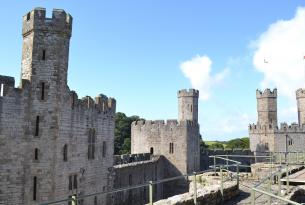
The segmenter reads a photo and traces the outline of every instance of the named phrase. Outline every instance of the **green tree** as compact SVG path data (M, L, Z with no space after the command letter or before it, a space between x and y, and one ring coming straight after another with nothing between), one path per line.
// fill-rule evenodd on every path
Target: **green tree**
M249 148L249 138L247 137L243 137L245 138L239 138L233 139L227 142L227 144L226 148L232 148L230 149L234 148L247 149Z
M219 142L216 142L208 146L209 149L224 149L224 145L223 144Z
M130 141L131 133L131 124L132 122L137 120L141 120L142 119L138 116L131 116L129 117L124 114L125 113L118 112L115 116L115 131L114 150L114 154L118 155L119 154L125 154L130 153L130 146L131 139Z

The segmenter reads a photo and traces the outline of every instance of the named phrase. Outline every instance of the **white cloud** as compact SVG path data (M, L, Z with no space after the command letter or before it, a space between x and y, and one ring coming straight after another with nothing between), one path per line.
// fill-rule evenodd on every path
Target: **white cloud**
M202 121L202 129L206 131L203 134L203 138L207 138L206 137L210 140L216 140L218 139L225 140L237 137L241 137L248 136L248 126L250 122L254 122L255 116L252 116L246 113L243 113L237 112L235 113L228 113L224 115L220 118L214 119L215 120L204 119L204 124Z
M293 18L289 20L280 20L270 25L268 29L263 33L260 36L252 45L255 49L253 59L253 64L258 71L263 73L264 77L263 81L261 83L262 88L271 87L278 87L278 94L295 100L295 90L305 86L305 60L303 59L305 54L305 8L300 7ZM265 58L268 63L263 62Z
M229 73L230 70L227 68L218 73L214 75L211 74L212 66L212 62L209 57L205 55L201 56L197 55L197 56L193 58L190 60L183 62L180 64L180 68L185 76L185 77L189 79L193 88L198 89L200 92L200 99L203 100L208 100L210 97L211 86L221 83Z

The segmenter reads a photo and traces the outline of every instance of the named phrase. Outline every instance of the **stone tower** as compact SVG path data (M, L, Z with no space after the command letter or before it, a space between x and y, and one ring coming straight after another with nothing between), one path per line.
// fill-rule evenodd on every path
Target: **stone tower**
M37 8L23 16L23 24L22 33L23 37L22 60L22 65L21 78L37 83L37 87L43 87L45 88L53 86L44 81L50 80L56 81L56 85L61 88L67 84L67 75L69 51L69 45L72 28L72 17L63 10L54 9L52 13L52 18L46 18L46 10L43 8Z
M267 89L262 92L259 90L256 91L257 104L258 120L258 125L274 125L276 126L278 122L277 121L277 89L275 89L272 91L269 89Z
M30 84L21 84L22 88L29 91L29 94L24 97L27 102L27 108L24 113L25 120L29 122L28 130L24 132L29 143L26 149L28 153L33 153L34 149L41 150L41 153L48 153L61 152L61 147L58 146L59 142L64 136L62 132L63 120L63 108L66 102L69 102L69 89L67 85L67 78L69 51L69 45L72 28L72 17L63 10L53 9L51 18L46 18L46 10L43 8L36 8L23 16L23 23L22 32L23 38L22 55L21 82L28 81ZM26 192L25 197L26 202L32 202L32 196L33 184L37 184L35 189L39 190L36 197L38 199L43 199L54 200L58 195L55 189L59 190L57 185L56 168L59 156L52 154L45 154L41 157L39 166L37 166L37 162L33 162L31 154L27 156L27 161L29 169L25 170L25 187Z
M199 91L194 89L189 89L191 90L179 90L177 95L178 97L178 121L190 120L191 121L198 122L198 103Z
M298 89L296 92L297 107L298 111L298 121L299 125L301 125L305 124L305 90L303 89Z

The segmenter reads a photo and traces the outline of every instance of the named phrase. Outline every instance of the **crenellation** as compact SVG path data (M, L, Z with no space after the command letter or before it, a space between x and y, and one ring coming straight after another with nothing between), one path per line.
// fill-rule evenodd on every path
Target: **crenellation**
M181 97L199 97L199 91L195 89L187 89L189 90L185 89L181 89L183 90L179 90L177 94L178 98Z
M72 23L73 19L71 15L66 13L64 10L60 9L53 9L52 14L52 18L47 18L46 15L46 9L44 8L40 8L38 7L24 15L23 18L23 27L22 32L23 36L27 36L30 32L35 31L47 31L52 30L52 32L62 33L71 36L72 28Z
M276 88L272 91L268 88L263 91L257 89L256 92L256 97L259 98L276 98L277 96L277 90Z

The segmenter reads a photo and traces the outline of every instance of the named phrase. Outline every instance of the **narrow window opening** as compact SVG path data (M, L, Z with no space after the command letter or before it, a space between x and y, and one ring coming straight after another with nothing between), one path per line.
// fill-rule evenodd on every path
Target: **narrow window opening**
M34 155L34 159L37 160L38 160L38 148L35 148Z
M4 84L2 82L0 89L0 95L1 97L4 96Z
M97 205L97 196L95 196L94 199L94 205Z
M73 184L73 188L76 189L78 188L77 177L77 175L74 175Z
M36 121L35 132L35 136L38 136L39 134L39 118L41 117L37 116L36 117Z
M95 129L91 128L93 129L89 129L88 140L88 159L94 159L95 157L95 144L96 138L95 133Z
M193 108L192 104L190 108L191 112L193 112Z
M172 153L174 153L174 144L172 142Z
M33 200L36 201L37 197L37 178L38 177L34 176L33 181Z
M30 19L30 12L28 12L27 15L27 21L31 20Z
M150 154L154 154L154 148L152 146L150 149Z
M44 100L45 92L45 84L43 81L41 84L41 100Z
M42 60L46 60L46 50L43 50L42 56Z
M72 176L69 176L69 190L72 190L72 186L73 188L72 183Z
M102 156L105 157L106 157L106 143L107 142L103 141L103 150L102 148L103 151Z
M68 159L68 155L67 157L68 153L68 147L66 143L63 148L63 161L67 161Z

